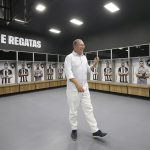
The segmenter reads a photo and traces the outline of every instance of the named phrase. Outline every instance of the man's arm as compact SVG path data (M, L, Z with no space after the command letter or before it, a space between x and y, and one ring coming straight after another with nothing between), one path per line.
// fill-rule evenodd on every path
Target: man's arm
M93 63L90 67L91 71L92 70L95 68L99 61L99 57L96 57L93 61Z
M7 70L9 71L8 78L12 78L13 77L12 70Z
M147 71L146 69L145 78L149 78L150 76L148 69Z
M104 70L104 76L107 76L106 69L105 67Z
M142 78L142 74L138 71L136 74L136 77L140 78L141 76Z
M88 63L87 64L88 71L90 74L92 70L92 73L94 71L94 67L96 67L96 65L97 65L99 61L99 57L97 57L92 61L94 61L92 65L90 67Z
M118 70L118 75L120 76L124 75L121 73L121 66Z
M128 68L125 68L125 73L123 74L127 76L128 74Z
M65 74L68 80L69 80L74 84L78 91L79 92L84 92L84 89L83 88L75 78L72 71L71 60L71 58L67 56L65 60L64 67Z
M110 72L107 74L110 76L112 76L112 69L110 67Z
M29 70L27 69L25 69L25 76L28 76L29 74Z
M80 92L84 92L84 89L83 88L78 82L75 78L73 78L69 80L76 86L76 87L79 93Z
M19 69L19 77L21 77L22 76L21 71L21 69Z

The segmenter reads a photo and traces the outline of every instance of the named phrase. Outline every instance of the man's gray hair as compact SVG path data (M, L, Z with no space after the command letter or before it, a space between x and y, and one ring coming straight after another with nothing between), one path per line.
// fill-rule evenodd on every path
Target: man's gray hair
M74 46L81 41L83 40L81 39L75 39L73 42L73 46Z

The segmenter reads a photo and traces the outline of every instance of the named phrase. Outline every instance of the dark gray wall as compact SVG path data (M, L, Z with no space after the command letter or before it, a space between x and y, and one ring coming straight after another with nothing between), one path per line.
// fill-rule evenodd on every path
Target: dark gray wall
M21 51L35 52L46 53L59 53L59 41L58 41L55 39L50 38L47 36L42 36L34 34L29 33L25 33L17 31L11 30L13 29L5 28L1 28L0 30L0 34L4 34L20 37L26 38L30 39L39 40L42 42L42 47L40 48L36 48L21 46L12 45L4 44L0 43L0 49L12 50Z
M110 48L114 48L128 46L137 45L139 44L150 43L150 22L145 22L147 23L139 24L126 25L119 28L114 29L109 32L107 32L100 34L85 38L86 43L88 48L87 51L94 50L100 50Z
M71 39L68 39L68 44L66 40L65 44L63 45L64 51L67 54L72 51L72 41L76 38L82 38L84 41L86 45L86 50L84 51L89 51L102 50L111 48L115 48L120 47L129 46L141 44L150 43L150 22L136 22L138 23L122 25L118 27L110 29L96 33L79 37L75 37Z
M42 42L42 48L40 49L24 47L8 45L0 44L0 48L15 50L28 51L44 52L48 53L63 54L68 54L73 51L72 50L72 41L77 38L79 38L83 39L86 45L86 50L84 51L92 51L108 49L113 48L129 46L141 44L150 43L150 21L141 22L135 22L134 23L118 25L118 27L113 27L110 29L102 31L98 31L97 33L89 33L89 35L83 35L76 37L77 36L72 36L72 38L67 39L66 37L60 38L62 39L57 38L53 38L46 36L42 36L33 34L29 34L11 30L9 29L0 29L0 33L8 33L15 36L30 38L37 40L41 40Z

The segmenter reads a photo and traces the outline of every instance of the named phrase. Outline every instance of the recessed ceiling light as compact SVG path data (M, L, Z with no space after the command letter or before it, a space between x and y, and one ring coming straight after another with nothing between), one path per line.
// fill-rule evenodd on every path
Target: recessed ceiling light
M74 24L79 26L83 24L83 22L77 19L74 18L69 21Z
M113 3L111 2L103 6L106 8L106 9L113 13L120 10L120 8L116 5Z
M14 20L17 22L22 23L27 23L23 20L15 18Z
M61 33L61 31L57 29L53 28L49 29L50 32L57 34Z
M37 4L36 6L36 10L40 12L42 12L47 8L42 4Z

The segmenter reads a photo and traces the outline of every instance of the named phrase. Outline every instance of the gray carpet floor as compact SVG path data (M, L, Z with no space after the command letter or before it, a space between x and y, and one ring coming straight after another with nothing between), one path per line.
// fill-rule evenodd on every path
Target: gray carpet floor
M79 108L78 119L79 124L78 139L77 141L72 141L70 138L70 126L68 120L68 106L66 101L65 88L59 88L55 89L51 89L37 92L27 93L15 95L4 97L0 97L0 150L150 150L150 101L137 98L103 93L91 91L92 104L93 104L95 116L97 120L100 129L101 129L109 134L105 137L100 139L93 139L81 108Z

